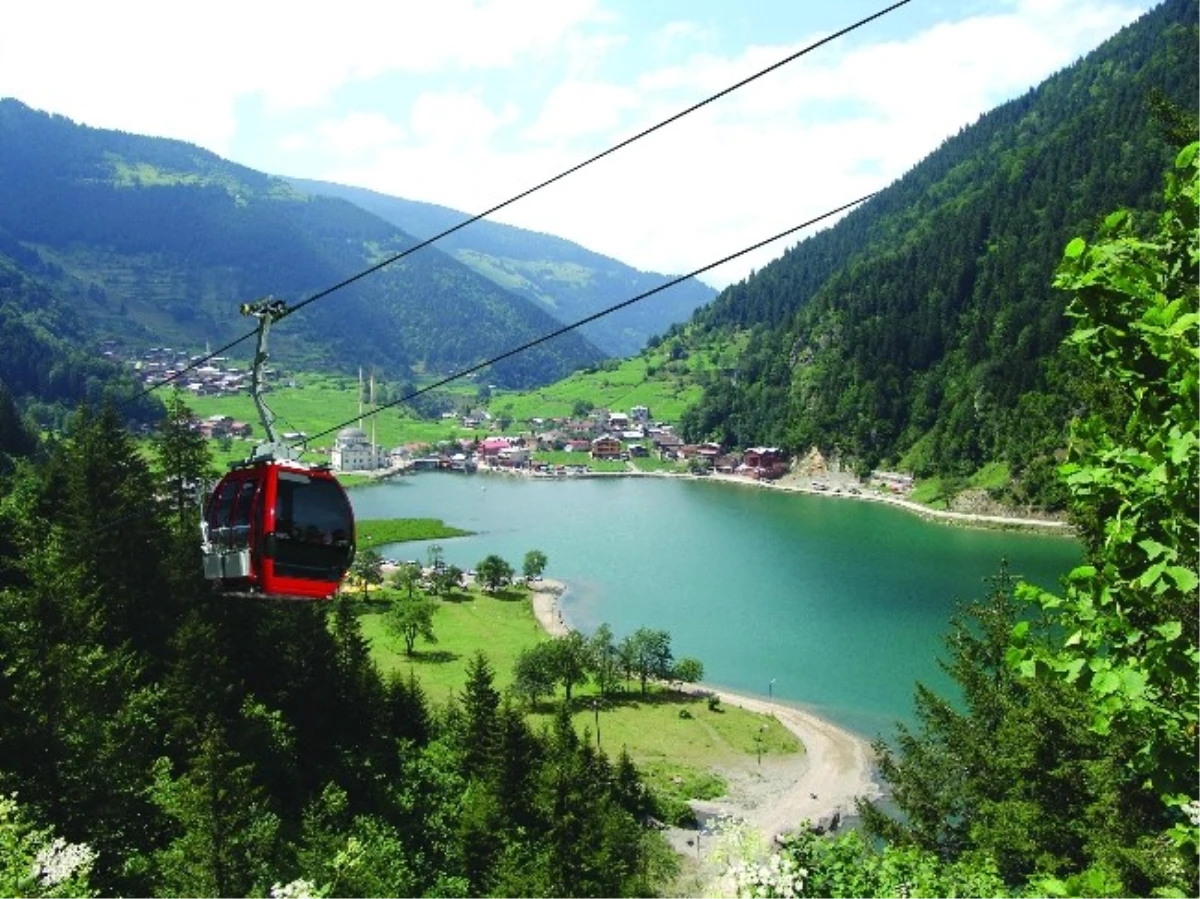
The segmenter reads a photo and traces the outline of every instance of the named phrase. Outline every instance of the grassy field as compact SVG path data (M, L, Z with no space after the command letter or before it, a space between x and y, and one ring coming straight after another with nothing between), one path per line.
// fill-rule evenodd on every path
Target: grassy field
M653 457L632 458L631 463L638 471L647 472L685 473L689 470L685 463L666 461Z
M614 758L624 747L662 798L680 807L686 798L714 798L724 793L724 784L710 769L755 757L760 750L766 756L804 751L797 739L775 719L730 706L709 707L707 700L654 685L643 695L634 683L629 691L601 698L590 685L572 691L573 719L578 731L596 741L598 720L600 746ZM412 657L405 656L403 639L390 634L384 624L386 590L375 594L361 616L362 629L383 672L414 673L432 704L438 707L464 688L467 663L478 648L483 648L495 672L497 688L503 691L511 686L513 662L522 651L549 638L534 618L529 593L518 587L493 596L479 591L456 594L453 599L441 602L433 624L438 643L431 645L419 641ZM554 700L546 700L529 715L535 726L549 725L556 704L564 699L561 689Z
M967 478L951 478L933 477L922 479L916 484L909 497L913 501L926 505L935 510L945 510L949 508L949 500L962 491L967 489L1000 490L1011 481L1011 471L1005 463L992 461Z
M491 595L477 591L455 594L453 599L442 601L434 620L434 630L439 642L431 646L418 641L413 657L405 656L403 640L388 633L384 625L385 602L372 603L361 619L364 633L371 641L374 657L385 673L395 670L413 671L420 680L430 701L436 705L444 703L451 693L461 690L465 679L466 664L476 648L484 648L495 671L497 688L503 690L510 686L513 663L521 651L548 638L534 617L528 592L514 589Z
M302 432L312 437L312 447L306 458L326 457L339 427L356 418L359 410L357 379L328 375L298 373L292 376L295 387L280 386L272 390L263 397L276 417L275 426L279 433ZM392 446L404 443L431 443L473 436L475 432L461 427L453 420L428 421L414 418L400 406L380 411L374 419L375 436L381 445ZM216 414L228 415L253 425L255 439L262 439L262 428L251 397L247 394L219 397L188 397L187 404L200 419ZM372 426L370 418L364 418L361 426L370 434Z
M471 535L473 532L446 525L439 519L369 519L355 521L356 538L360 545L368 542L376 546L394 543L458 537Z
M666 366L676 364L653 355L616 362L609 361L596 368L577 372L554 384L524 392L496 392L489 402L489 412L519 421L535 417L567 417L573 414L577 401L616 411L626 411L634 405L646 405L655 419L676 422L685 409L700 398L702 390L687 374L690 369L681 365L673 375Z

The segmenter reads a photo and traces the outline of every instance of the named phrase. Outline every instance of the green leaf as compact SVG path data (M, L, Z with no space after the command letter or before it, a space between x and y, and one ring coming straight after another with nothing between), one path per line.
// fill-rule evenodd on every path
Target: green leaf
M1102 696L1106 696L1115 692L1121 687L1121 677L1115 672L1111 670L1104 670L1096 673L1092 680L1092 690Z
M1179 638L1182 633L1182 625L1178 620L1173 620L1156 626L1155 625L1154 630L1167 641L1173 641Z
M1082 255L1087 245L1085 240L1080 237L1076 237L1069 242L1064 251L1064 256L1069 259L1075 259Z
M1069 895L1067 883L1060 879L1048 876L1032 882L1036 892L1038 892L1048 897L1066 897Z
M1119 209L1108 215L1104 221L1104 229L1110 229L1114 228L1123 222L1128 216L1128 211L1123 209ZM1118 241L1119 244L1125 241Z
M1121 687L1126 696L1134 700L1140 700L1145 696L1148 679L1147 673L1139 669L1126 667L1120 670L1119 677Z
M1152 561L1162 554L1172 552L1169 547L1151 538L1148 538L1139 542L1138 546L1146 552L1147 557Z
M1200 584L1200 578L1191 570L1181 566L1169 566L1165 571L1174 581L1179 590L1185 593L1191 593L1195 591Z
M1065 674L1065 678L1068 683L1072 683L1077 680L1084 666L1085 662L1084 658L1074 658L1062 668Z
M1088 565L1075 567L1067 576L1067 580L1073 582L1089 580L1095 577L1097 572L1096 566Z
M1164 563L1160 562L1153 565L1144 572L1137 580L1137 584L1144 588L1151 588L1161 578L1166 571L1168 566Z

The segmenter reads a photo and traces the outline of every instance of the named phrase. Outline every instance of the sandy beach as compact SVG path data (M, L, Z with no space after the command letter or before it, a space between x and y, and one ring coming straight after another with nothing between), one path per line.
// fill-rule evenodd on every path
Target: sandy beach
M795 828L803 821L829 821L836 813L843 818L853 813L855 797L877 798L882 788L873 778L872 751L867 741L797 707L697 685L696 692L716 692L723 702L774 717L801 740L806 751L789 757L764 757L761 762L749 755L744 764L719 770L729 785L729 795L718 800L692 803L702 821L712 816L725 815L741 818L755 826L768 841L778 834ZM543 627L552 635L563 635L570 631L561 618L559 602L568 587L560 581L546 580L533 583L533 612ZM700 847L695 848L695 831L673 829L667 834L682 853L704 856L714 841L701 839Z

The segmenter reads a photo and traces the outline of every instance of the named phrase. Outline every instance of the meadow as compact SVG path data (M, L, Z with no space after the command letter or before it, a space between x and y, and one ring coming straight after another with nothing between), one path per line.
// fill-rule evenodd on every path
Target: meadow
M601 697L593 685L577 686L572 693L572 717L578 733L595 742L613 758L624 748L662 799L678 814L686 814L683 803L688 798L715 798L723 794L725 785L714 769L744 765L761 753L768 756L803 752L803 747L791 732L773 718L720 703L712 707L704 697L681 692L663 684L652 684L644 695L635 681L620 692ZM511 688L513 664L520 653L549 638L534 616L529 592L520 586L492 594L472 588L440 601L433 623L437 644L418 643L412 656L405 655L403 639L388 632L386 625L389 589L373 592L369 601L361 603L361 624L381 671L416 676L432 706L440 706L464 689L467 664L477 651L484 651L495 673L495 686L503 693ZM527 713L534 724L547 726L566 693L561 689Z

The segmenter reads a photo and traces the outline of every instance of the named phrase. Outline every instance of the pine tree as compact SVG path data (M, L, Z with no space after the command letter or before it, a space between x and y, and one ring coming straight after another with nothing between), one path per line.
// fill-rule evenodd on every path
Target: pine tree
M25 425L21 419L14 400L6 385L0 381L0 476L9 474L16 458L30 458L37 448L36 438Z
M394 739L411 741L418 746L423 746L429 741L431 729L430 712L425 694L414 673L410 671L407 677L395 671L390 677L385 688L385 727Z
M104 642L114 646L128 640L135 649L148 651L153 658L161 659L178 614L163 570L165 531L153 476L111 407L105 407L97 417L84 409L73 439L52 460L42 505L43 515L62 531L66 565L80 567L87 595L92 595Z
M875 744L880 772L904 818L894 820L869 803L858 804L866 829L895 843L916 845L950 861L979 850L993 856L1005 881L1019 884L1034 873L1070 870L1084 865L1089 845L1099 842L1101 833L1114 833L1120 822L1096 822L1093 810L1111 799L1099 773L1112 767L1112 747L1106 747L1089 730L1090 717L1061 686L1024 680L1007 662L1010 635L1018 620L1014 579L1004 570L992 580L988 598L967 606L954 616L945 642L950 658L940 663L962 692L961 702L953 702L918 684L915 703L918 726L915 731L899 725L894 747L882 739Z
M158 765L153 796L157 804L175 821L176 831L168 846L154 854L160 892L173 895L219 896L245 896L264 893L277 866L278 833L279 823L261 789L256 785L253 767L239 758L229 745L222 728L215 720L206 725L201 744L187 771L173 777L168 760L162 759Z
M484 779L490 778L495 766L499 741L499 720L500 696L494 685L494 673L485 653L477 650L468 663L466 674L467 678L461 702L463 713L462 730L459 738L464 760L464 772L467 776Z
M201 500L209 483L217 477L211 455L204 437L194 426L193 414L177 391L167 402L166 416L160 424L154 443L158 466L158 474L171 505L180 531L193 536L198 533Z

